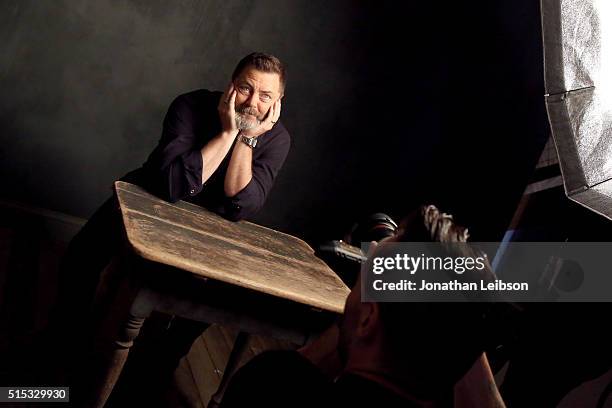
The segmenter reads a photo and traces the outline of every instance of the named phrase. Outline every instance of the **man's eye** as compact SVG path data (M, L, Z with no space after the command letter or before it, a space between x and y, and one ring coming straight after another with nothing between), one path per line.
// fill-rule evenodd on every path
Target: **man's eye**
M242 86L244 87L239 87L239 91L244 94L248 94L250 93L250 89L247 87Z
M271 99L270 95L261 95L260 98L262 101L266 102L270 100Z

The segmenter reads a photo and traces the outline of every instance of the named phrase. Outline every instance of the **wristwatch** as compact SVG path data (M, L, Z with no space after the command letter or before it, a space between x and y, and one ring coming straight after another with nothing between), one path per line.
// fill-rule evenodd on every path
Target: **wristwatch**
M240 141L241 141L251 148L255 148L257 144L257 137L248 137L244 135L240 134L239 137Z

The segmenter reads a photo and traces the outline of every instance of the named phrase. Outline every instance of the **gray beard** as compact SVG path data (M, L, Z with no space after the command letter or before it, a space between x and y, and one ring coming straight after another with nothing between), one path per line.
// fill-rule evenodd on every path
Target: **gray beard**
M258 119L248 119L246 114L244 114L237 112L236 111L235 116L236 125L239 130L250 130L260 125L261 121Z

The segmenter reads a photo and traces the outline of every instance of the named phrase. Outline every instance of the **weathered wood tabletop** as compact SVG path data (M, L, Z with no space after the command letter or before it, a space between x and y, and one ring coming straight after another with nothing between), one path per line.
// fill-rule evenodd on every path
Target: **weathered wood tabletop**
M115 189L131 251L118 257L117 262L107 275L111 281L117 279L100 298L98 314L104 318L97 324L101 339L96 346L90 374L91 384L83 394L84 406L103 407L120 375L130 350L144 322L154 310L204 322L234 325L244 332L240 338L245 338L246 333L264 332L303 342L312 328L304 327L304 322L292 314L274 313L276 309L259 309L251 303L210 304L210 293L200 293L196 280L185 284L180 274L173 274L178 269L242 290L246 289L258 299L269 298L294 305L303 305L338 314L342 313L349 290L331 269L314 255L314 251L304 242L295 237L248 222L231 222L198 206L184 202L171 204L148 193L138 186L123 182L115 182ZM237 341L223 376L222 382L208 406L218 406L230 376L237 366L245 341ZM163 266L163 287L155 286L154 268L131 267L133 261L140 257ZM285 307L279 303L278 309L281 313ZM239 307L226 310L232 304ZM137 274L128 273L135 270Z
M139 187L125 182L115 182L115 188L120 205L129 243L137 254L146 259L185 270L197 275L235 285L336 313L342 313L349 289L325 263L314 255L313 249L296 237L244 221L232 222L200 207L183 201L171 204L148 193Z

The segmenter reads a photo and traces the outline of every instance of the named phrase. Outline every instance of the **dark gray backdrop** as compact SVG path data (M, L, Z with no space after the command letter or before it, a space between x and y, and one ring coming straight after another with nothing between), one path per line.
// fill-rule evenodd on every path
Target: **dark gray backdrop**
M288 64L289 81L281 117L293 135L293 148L265 208L254 220L314 241L337 238L358 218L374 211L385 211L398 218L415 205L432 200L458 215L482 239L499 239L508 222L547 133L543 96L538 2L510 0L467 5L419 5L413 2L304 1L211 1L16 0L0 2L0 164L1 197L87 218L110 193L111 182L142 163L158 140L165 111L175 95L197 88L223 89L237 60L254 49L274 53Z

